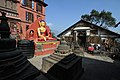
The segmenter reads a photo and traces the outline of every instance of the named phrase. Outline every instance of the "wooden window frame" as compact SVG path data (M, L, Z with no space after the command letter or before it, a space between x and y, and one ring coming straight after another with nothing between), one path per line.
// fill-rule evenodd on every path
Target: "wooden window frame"
M42 5L40 3L36 3L36 11L42 13Z
M26 11L26 21L33 22L34 22L34 17L33 13L32 13Z
M33 0L22 0L21 4L24 6L28 7L32 9L32 4Z

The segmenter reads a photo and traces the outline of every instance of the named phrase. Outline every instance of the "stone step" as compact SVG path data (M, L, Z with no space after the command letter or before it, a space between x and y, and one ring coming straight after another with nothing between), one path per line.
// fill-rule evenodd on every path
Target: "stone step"
M63 56L61 56L53 54L54 55L51 55L48 57L54 60L59 61L65 57Z

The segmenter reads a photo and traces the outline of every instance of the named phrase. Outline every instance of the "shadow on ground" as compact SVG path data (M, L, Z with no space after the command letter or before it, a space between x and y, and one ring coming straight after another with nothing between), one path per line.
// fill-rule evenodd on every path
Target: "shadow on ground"
M112 63L98 60L84 57L82 58L82 62L83 60L82 65L84 69L84 73L81 78L80 80L120 80L120 61L115 61Z
M71 54L62 58L59 54L59 57L57 54L55 55L55 54L48 57L43 58L43 67L42 71L45 72L44 75L45 76L50 80L78 80L81 76L83 74L82 61L82 57L78 56L74 55L76 54Z
M77 61L78 65L76 65L75 69L72 69L74 72L79 71L81 70L81 66L80 65L81 65L81 61L82 61L82 66L84 68L84 73L82 74L82 76L80 75L79 78L77 80L120 80L120 61L114 60L113 62L106 62L106 61L102 61L102 60L96 60L97 59L87 58L87 57L82 57L82 60L79 60L79 63ZM49 80L55 80L53 78L50 78L49 74L51 74L52 71L52 74L57 75L58 77L64 76L64 77L69 77L69 78L65 79L68 80L70 78L70 80L75 80L70 78L70 77L73 77L73 76L75 77L77 75L71 71L68 72L70 74L72 75L70 77L68 76L68 74L64 74L65 73L64 71L66 71L63 69L61 70L60 66L59 69L58 68L56 69L56 67L58 67L59 64L61 64L61 62L62 60L56 63L54 66L53 66L49 69L48 73L44 73L42 75L41 74L38 80L48 80L48 78L44 77L46 76L49 77ZM59 78L58 80L64 80ZM60 71L62 71L63 70L63 73L62 72L60 73ZM69 70L71 70L70 68ZM57 73L55 73L56 71ZM61 74L62 73L62 75ZM64 59L63 59L64 60ZM66 61L66 60L65 60ZM66 72L67 73L67 72Z

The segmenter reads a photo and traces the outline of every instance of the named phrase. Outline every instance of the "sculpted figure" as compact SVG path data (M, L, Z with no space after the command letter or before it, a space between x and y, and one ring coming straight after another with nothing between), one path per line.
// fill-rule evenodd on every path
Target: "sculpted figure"
M47 39L48 37L49 39L49 35L47 30L46 23L44 20L40 20L42 21L39 21L39 25L40 27L38 29L38 37L41 41L42 40L46 41Z
M57 39L55 38L54 37L53 39L52 34L50 30L49 26L47 26L45 21L43 20L39 20L41 21L36 21L35 24L34 22L32 26L31 24L31 27L27 30L26 39L30 40L34 40L35 42L39 41L37 42L41 41L39 42L44 41L52 41Z
M34 31L32 29L29 34L29 37L33 37L34 35Z

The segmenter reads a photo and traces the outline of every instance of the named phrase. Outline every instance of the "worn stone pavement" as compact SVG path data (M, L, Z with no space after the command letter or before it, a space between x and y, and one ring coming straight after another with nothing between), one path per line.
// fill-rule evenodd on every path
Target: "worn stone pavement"
M49 56L51 54L49 54L45 55L35 56L32 58L27 60L31 61L29 62L32 64L38 69L40 70L42 67L42 58L45 57Z
M82 55L83 59L82 57L82 65L84 69L84 72L81 78L82 79L77 79L80 80L120 80L120 61L117 61L113 60L110 58L106 56L92 55L85 52L84 51L84 55ZM49 55L36 56L31 59L28 60L36 67L40 70L42 68L41 64L42 66L42 58L50 55L48 54Z
M83 60L82 63L83 61L82 65L84 68L84 72L80 80L120 80L120 61L116 61L111 59L108 57L101 56L103 57L98 56L94 57L96 56L89 56L93 58L85 57L83 57L82 60Z

